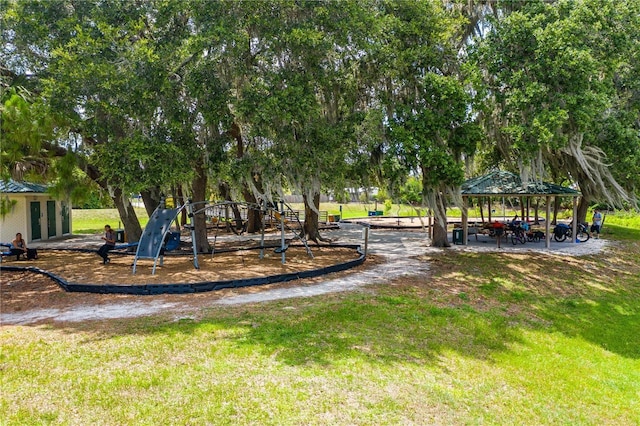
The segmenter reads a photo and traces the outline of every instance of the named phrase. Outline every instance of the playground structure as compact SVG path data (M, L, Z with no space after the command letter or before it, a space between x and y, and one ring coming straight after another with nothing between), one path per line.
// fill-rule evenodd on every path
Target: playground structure
M309 257L313 259L313 254L305 238L303 228L296 213L285 202L280 202L280 210L277 205L264 202L262 204L230 202L226 201L213 203L206 201L193 203L188 201L176 208L166 208L163 200L150 217L148 222L144 229L139 242L125 245L118 248L137 246L132 271L135 275L138 259L146 259L153 260L152 276L155 272L159 260L161 266L164 261L164 253L176 248L179 244L179 234L171 233L171 225L184 209L187 213L188 223L184 227L190 230L192 246L194 268L199 270L198 255L196 244L196 234L195 215L204 214L208 222L215 224L215 233L211 255L215 255L216 243L219 229L223 225L233 230L242 229L247 225L243 220L247 217L250 210L259 212L261 236L260 243L260 258L264 258L265 247L265 229L267 224L273 225L280 230L280 246L276 248L275 252L281 254L282 264L286 263L286 252L288 247L286 235L287 231L294 236L288 240L299 240L306 250Z
M298 213L285 203L266 205L229 202L203 202L195 203L187 202L174 208L167 208L163 202L155 210L144 229L140 241L115 245L114 254L121 258L132 254L131 249L135 248L133 271L130 282L120 274L125 271L117 267L118 260L110 264L109 271L97 271L97 284L83 265L75 264L71 267L63 255L42 256L38 263L24 266L10 265L0 267L4 271L23 271L47 276L65 291L108 294L127 294L144 295L198 293L230 288L265 285L321 276L330 273L348 270L364 263L366 256L368 227L363 227L364 249L362 245L351 243L320 245L315 257L304 236L303 227ZM259 259L250 273L243 263L221 273L211 269L215 258L228 259L232 262L233 254L248 251L259 252ZM194 242L196 233L195 218L196 214L205 214L208 243L213 243L210 259L202 258L203 253L198 253ZM194 258L186 261L185 256L173 257L177 261L167 265L170 274L162 273L163 277L175 277L185 271L185 279L167 283L155 274L158 261L162 267L164 253L177 249L180 245L184 249L181 254ZM246 230L247 215L252 211L259 213L260 221L256 223L261 237L258 245L253 238L246 241L239 235ZM188 222L182 228L191 235L190 251L187 242L180 242L181 232L172 229L172 224L184 211ZM139 260L153 260L152 275L133 277ZM89 255L95 253L95 249L66 247L47 249L53 252L75 252ZM216 246L219 230L231 228L239 237L224 238L221 248ZM287 249L293 262L285 266ZM186 272L183 268L193 262L193 272ZM267 229L272 238L264 239ZM129 261L123 259L119 264L128 265ZM198 262L198 255L202 264L202 271ZM253 242L251 246L241 242ZM341 254L331 255L333 251ZM302 258L309 259L306 263Z

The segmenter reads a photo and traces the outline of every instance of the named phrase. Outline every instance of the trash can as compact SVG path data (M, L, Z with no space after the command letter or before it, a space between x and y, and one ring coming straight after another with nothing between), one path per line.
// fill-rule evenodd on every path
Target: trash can
M457 245L462 245L463 243L463 229L461 228L457 228L453 229L453 243Z
M340 222L341 218L341 215L339 214L334 214L333 216L333 220L336 222Z
M125 231L121 229L117 229L115 232L116 236L116 242L120 243L124 243L125 241Z

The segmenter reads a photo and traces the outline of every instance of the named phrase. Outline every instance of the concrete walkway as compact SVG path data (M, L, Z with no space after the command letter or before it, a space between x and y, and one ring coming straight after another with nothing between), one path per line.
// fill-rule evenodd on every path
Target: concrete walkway
M351 290L368 284L384 282L406 275L420 275L429 271L429 264L417 261L411 257L426 253L428 242L424 233L418 232L382 230L369 230L368 253L383 257L383 263L365 271L347 275L337 279L329 279L321 283L309 286L268 290L259 293L226 297L215 303L226 305L252 303L298 297L306 297ZM364 244L362 227L354 224L341 224L341 230L325 232L322 235L341 243Z

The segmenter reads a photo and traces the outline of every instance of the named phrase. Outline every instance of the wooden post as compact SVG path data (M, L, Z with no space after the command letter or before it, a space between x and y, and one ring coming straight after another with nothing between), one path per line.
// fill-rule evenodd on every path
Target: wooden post
M551 243L550 226L550 201L551 197L550 196L546 196L546 208L545 229L545 246L548 250L549 249L551 248L550 241ZM555 203L555 198L554 201Z
M467 245L468 235L468 216L467 197L463 197L462 214L462 223L463 245Z
M369 228L370 227L366 226L363 228L364 244L364 255L366 258L368 251L368 246L369 232Z
M489 195L488 200L488 222L491 223L492 223L492 199Z
M280 217L281 227L281 261L283 265L286 263L286 249L285 244L286 246L285 239L285 221L284 202L282 202L281 205Z
M264 248L265 240L265 228L266 214L268 213L267 208L267 203L266 199L262 201L261 210L261 234L260 245L261 249L260 250L260 254L259 258L262 259L264 258L264 252L265 246Z
M577 241L577 231L578 227L577 214L577 197L573 196L573 211L572 232L572 241L571 241L574 245Z

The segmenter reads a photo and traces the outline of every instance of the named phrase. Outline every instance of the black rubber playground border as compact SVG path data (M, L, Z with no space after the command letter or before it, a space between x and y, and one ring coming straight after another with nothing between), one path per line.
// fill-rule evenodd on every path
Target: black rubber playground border
M357 259L317 269L312 270L244 279L190 283L156 284L124 285L100 284L85 284L69 283L61 277L48 271L35 267L0 266L0 271L29 272L47 276L67 292L77 292L107 294L152 295L167 294L182 294L206 292L231 288L237 288L270 284L291 281L299 279L317 277L331 273L347 270L360 265L365 262L366 256L361 250L361 245L330 245L322 247L338 247L355 249L360 255Z

